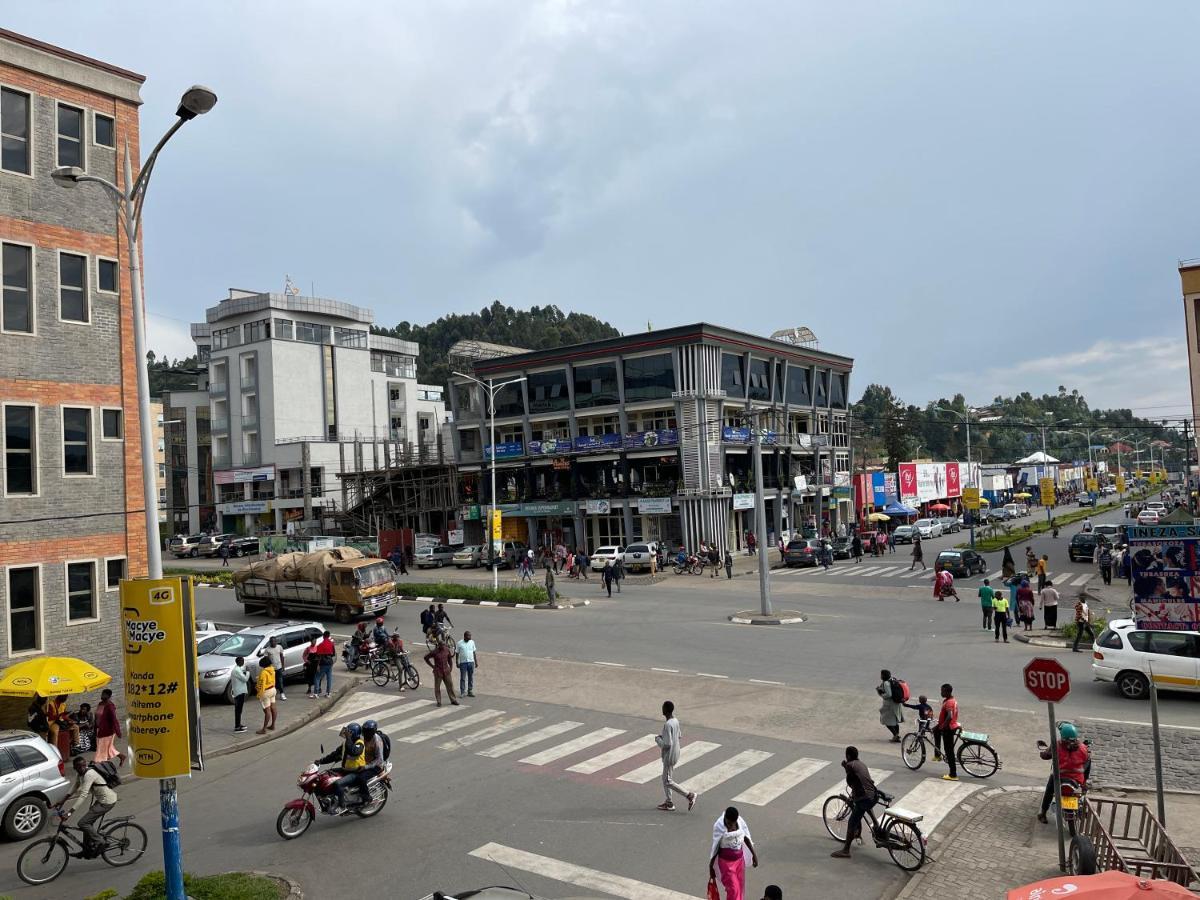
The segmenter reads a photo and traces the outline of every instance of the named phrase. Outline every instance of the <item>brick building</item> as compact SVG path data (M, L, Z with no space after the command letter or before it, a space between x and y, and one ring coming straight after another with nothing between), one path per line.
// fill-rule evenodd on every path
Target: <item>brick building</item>
M0 29L0 233L3 299L0 315L0 653L0 667L41 653L84 657L121 680L118 584L121 577L147 573L134 345L126 244L110 198L99 188L63 190L49 176L57 165L75 165L121 185L120 149L127 143L134 161L139 160L139 92L144 76Z

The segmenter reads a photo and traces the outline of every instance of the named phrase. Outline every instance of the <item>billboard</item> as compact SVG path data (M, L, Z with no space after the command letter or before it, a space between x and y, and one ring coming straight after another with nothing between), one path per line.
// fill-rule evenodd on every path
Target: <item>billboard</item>
M953 498L961 495L961 473L960 464L955 462L945 464L946 480L946 498Z
M1127 526L1134 598L1134 618L1139 629L1152 630L1195 630L1200 627L1200 525L1175 525L1171 526Z
M523 446L521 441L512 441L510 442L500 442L495 445L495 458L500 459L518 457L523 456ZM487 444L484 448L484 460L490 460L493 458L493 447Z
M947 463L900 463L899 467L900 493L902 501L916 500L918 502L926 502L948 497ZM957 463L952 463L956 468L955 476L957 480ZM957 486L954 496L958 496Z

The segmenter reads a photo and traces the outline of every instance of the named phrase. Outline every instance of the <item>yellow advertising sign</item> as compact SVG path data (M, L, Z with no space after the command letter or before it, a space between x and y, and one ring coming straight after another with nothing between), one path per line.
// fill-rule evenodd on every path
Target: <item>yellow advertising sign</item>
M1039 479L1040 498L1042 505L1049 506L1054 505L1056 501L1055 485L1053 477L1043 477Z
M962 489L962 501L965 508L972 510L978 510L980 507L980 490L976 487L966 487Z
M1115 479L1115 485L1118 492L1123 494L1126 489L1126 484L1124 476L1118 475Z
M492 511L492 523L491 534L494 541L502 540L502 511L498 509Z
M191 767L191 738L189 696L194 690L195 644L187 620L183 579L176 577L153 580L121 581L122 631L124 640L125 706L129 720L128 738L133 750L133 774L148 778L167 778L189 774ZM192 665L188 665L186 654L190 654Z
M1098 481L1096 478L1087 478L1086 481L1086 487L1088 491L1094 493L1099 490Z

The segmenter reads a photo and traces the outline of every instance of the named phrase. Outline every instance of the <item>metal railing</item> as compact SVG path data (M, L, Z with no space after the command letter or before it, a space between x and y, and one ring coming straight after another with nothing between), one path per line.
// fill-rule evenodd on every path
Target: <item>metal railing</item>
M258 466L261 461L261 453L258 451L247 451L243 450L241 464L244 466Z
M241 423L243 428L252 428L257 426L258 422L258 415L256 411L242 414Z
M212 418L210 421L210 429L215 432L224 432L228 431L229 425L229 420L225 416L220 418Z
M243 391L254 389L257 385L257 375L252 375L250 376L241 378L240 386Z
M208 390L209 396L218 395L222 395L227 393L227 383L223 382L213 382L209 384Z

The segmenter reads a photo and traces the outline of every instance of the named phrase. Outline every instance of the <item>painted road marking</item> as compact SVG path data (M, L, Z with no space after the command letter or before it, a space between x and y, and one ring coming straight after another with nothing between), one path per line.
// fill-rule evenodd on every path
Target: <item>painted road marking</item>
M904 567L900 566L898 567L889 567L875 573L881 577L886 576L890 577L903 570Z
M433 738L442 736L452 731L457 730L502 716L503 710L483 710L435 727L417 733L399 737L399 741L412 744L424 742Z
M926 838L933 834L935 828L956 806L980 788L980 784L965 781L951 782L931 777L922 781L906 795L897 799L893 805L924 816L919 825Z
M1002 569L993 573L989 576L989 580L994 580L1000 578L1003 573Z
M538 721L540 717L534 716L516 716L496 723L488 727L453 739L440 745L440 749L447 750L453 750L477 744L513 730L520 728Z
M698 900L692 896L622 876L584 867L494 843L489 843L470 852L472 856L497 863L501 866L523 871L592 891L597 891L628 900Z
M626 733L624 729L605 727L591 732L521 759L520 763L537 766L541 766L578 752L594 745Z
M397 721L390 721L387 729L390 734L400 730L406 730L414 725L456 714L460 710L464 708L460 706L448 705L432 709L414 716L406 717ZM380 721L396 718L394 714L388 714L375 717Z
M656 746L654 735L644 735L624 745L612 749L600 755L568 767L566 771L581 774L592 774L640 754Z
M334 710L322 717L323 722L339 720L344 723L351 721L353 716L363 710L383 705L394 705L400 701L396 693L383 694L369 691L357 693L342 703Z
M687 792L704 793L773 756L770 752L755 750L745 750L728 759L697 774L680 786Z
M829 765L829 761L809 758L801 758L796 760L734 797L732 801L763 807L817 772Z
M1071 586L1080 586L1084 584L1091 579L1092 575L1091 573L1086 573L1075 579Z
M824 803L829 796L841 794L848 794L849 788L844 777L816 796L816 797L797 811L801 815L821 816ZM890 770L872 770L871 775L874 782L878 785L893 774Z
M483 751L479 751L478 755L495 758L521 750L536 743L552 738L578 727L582 727L583 723L567 721L552 724L524 735L502 743Z
M377 713L372 716L378 721L390 720L413 712L424 707L432 705L433 701L428 699L411 700L398 708L391 708L384 712ZM338 710L336 724L329 726L329 730L338 731L347 724L361 717L359 714L369 708L360 706L349 718L345 717L350 710Z
M909 572L902 575L898 577L909 578L918 577L922 575L927 575L928 573L926 569L918 570L914 569Z
M662 766L661 760L656 760L619 776L618 780L638 784L645 784L661 776ZM694 741L682 747L677 768L695 760L719 748L720 744L703 741Z

